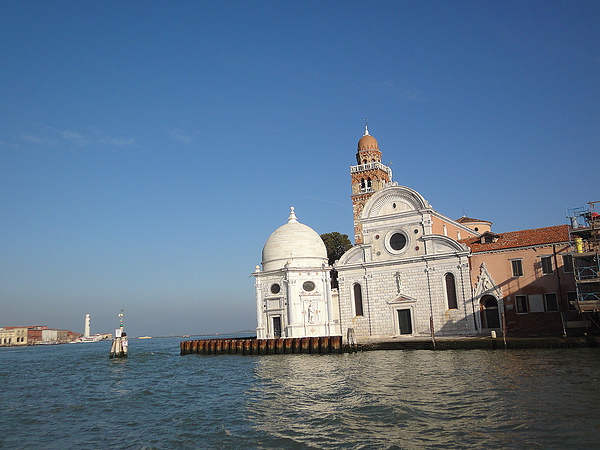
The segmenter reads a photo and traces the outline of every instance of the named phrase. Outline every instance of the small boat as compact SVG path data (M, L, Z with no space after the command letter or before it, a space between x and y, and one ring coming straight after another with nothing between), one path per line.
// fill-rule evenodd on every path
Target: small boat
M93 335L95 336L85 337L81 337L71 342L74 343L80 343L97 342L101 340L102 340L102 336L98 335Z

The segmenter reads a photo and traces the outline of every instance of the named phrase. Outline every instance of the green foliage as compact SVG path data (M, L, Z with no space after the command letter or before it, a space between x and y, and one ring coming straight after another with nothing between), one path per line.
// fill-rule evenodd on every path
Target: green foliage
M327 251L328 261L329 265L333 265L333 263L337 260L348 250L352 247L352 245L349 239L348 235L342 234L338 232L323 233L321 237L326 247Z

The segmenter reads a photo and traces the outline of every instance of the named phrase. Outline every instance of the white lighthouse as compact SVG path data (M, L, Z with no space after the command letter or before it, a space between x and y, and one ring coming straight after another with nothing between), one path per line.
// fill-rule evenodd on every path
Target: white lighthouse
M84 327L84 338L89 338L90 336L90 314L86 314L85 316Z

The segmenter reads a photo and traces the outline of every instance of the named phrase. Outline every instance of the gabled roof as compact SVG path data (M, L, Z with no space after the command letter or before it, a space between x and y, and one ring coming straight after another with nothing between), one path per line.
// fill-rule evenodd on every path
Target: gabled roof
M496 242L481 243L481 238L477 237L467 238L459 241L469 247L473 253L479 252L509 249L542 245L548 245L556 243L564 243L569 241L569 233L567 224L548 227L510 232L497 234L498 238Z
M473 218L469 218L469 217L464 216L460 218L455 221L462 224L469 223L487 223L492 224L492 222L486 220L482 220Z

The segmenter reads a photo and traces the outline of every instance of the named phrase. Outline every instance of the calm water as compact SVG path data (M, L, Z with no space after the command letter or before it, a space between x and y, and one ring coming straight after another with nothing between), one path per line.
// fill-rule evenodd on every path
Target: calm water
M0 348L0 448L117 448L126 449L161 448L545 448L600 448L600 349L485 351L386 351L341 355L277 355L257 357L179 355L178 339L130 340L130 357L125 360L108 360L110 342L18 348Z

